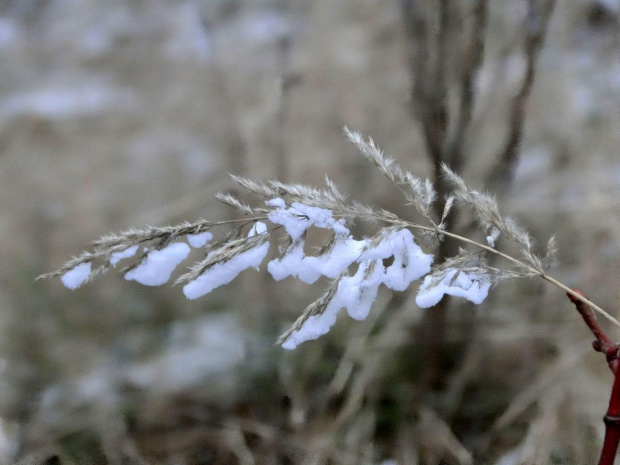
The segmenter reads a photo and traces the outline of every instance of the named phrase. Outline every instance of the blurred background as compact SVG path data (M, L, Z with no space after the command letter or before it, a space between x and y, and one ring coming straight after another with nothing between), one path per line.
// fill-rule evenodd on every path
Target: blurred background
M230 218L233 213L212 199L216 191L235 191L226 173L318 185L327 173L350 198L392 210L407 219L415 217L398 192L344 140L343 125L374 138L387 154L415 173L433 178L438 161L448 161L472 187L495 191L503 212L518 219L544 244L551 234L557 234L561 258L551 274L567 285L582 288L596 303L618 317L620 244L620 3L615 0L178 0L7 0L0 2L0 311L0 464L295 464L312 465L369 464L582 464L595 462L602 441L603 421L613 378L602 357L590 350L591 335L562 292L537 279L500 283L482 306L473 307L458 301L422 311L414 305L415 291L391 294L382 289L368 320L359 323L343 315L330 334L290 352L273 345L277 338L324 289L326 281L313 286L287 281L275 284L264 272L246 271L237 281L195 301L186 301L179 287L146 288L112 274L71 293L59 281L33 282L37 275L55 269L101 235L135 226L174 224L186 220ZM452 230L473 234L466 211L452 221ZM435 255L449 256L449 245ZM361 224L356 233L372 233Z

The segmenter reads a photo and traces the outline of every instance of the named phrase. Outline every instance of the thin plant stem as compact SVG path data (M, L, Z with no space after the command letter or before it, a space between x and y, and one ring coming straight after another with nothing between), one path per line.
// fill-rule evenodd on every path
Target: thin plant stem
M603 446L598 465L614 465L615 460L620 439L620 370L618 370L619 360L619 345L612 342L599 325L597 320L592 311L592 307L576 299L573 295L583 296L582 292L576 289L567 297L574 303L577 310L583 318L586 324L596 338L592 345L595 351L603 353L606 357L608 365L614 376L614 381L607 412L604 418L605 428L605 434Z
M431 226L426 226L419 224L400 220L397 224L401 226L405 225L413 229L428 231L453 238L458 241L469 244L496 255L529 271L566 292L577 299L589 305L597 312L620 329L620 321L580 293L576 292L556 279L546 273L539 270L514 257L489 246L463 236L441 229L433 222Z
M620 373L616 372L608 409L605 419L605 434L603 447L598 465L614 465L618 447L620 440Z
M443 231L436 227L431 227L420 225L413 223L409 223L408 226L415 229L433 231L452 238L459 241L470 244L501 257L519 266L527 269L536 275L540 276L541 278L565 291L577 299L591 306L593 309L615 325L620 328L620 321L615 318L593 302L549 275L505 253L486 245L470 239L448 231Z

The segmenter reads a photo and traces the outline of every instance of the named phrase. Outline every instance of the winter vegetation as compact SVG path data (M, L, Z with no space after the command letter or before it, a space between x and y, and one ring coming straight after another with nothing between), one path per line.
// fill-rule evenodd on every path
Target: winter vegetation
M0 281L0 464L365 465L594 464L601 455L619 340L616 275L620 262L618 211L619 180L618 7L615 1L357 0L328 1L222 0L84 2L76 0L10 1L0 7L0 49L3 86L0 95L0 199L3 211Z
M177 279L174 284L183 284L183 292L188 299L196 299L233 280L245 269L258 269L268 253L271 236L282 227L285 233L279 256L268 262L267 269L276 282L292 276L311 285L323 276L333 280L325 294L307 307L295 323L279 340L285 349L294 349L301 343L326 334L335 323L338 312L344 308L352 319L365 320L382 284L393 291L405 291L415 280L424 279L414 300L419 308L427 308L437 305L445 295L461 297L478 305L485 300L492 285L506 278L540 276L569 290L548 276L548 269L556 258L557 248L555 238L551 236L542 257L533 252L534 239L511 218L503 218L493 197L467 188L463 180L444 164L441 170L453 189L444 204L441 218L433 218L433 206L437 199L436 190L431 181L419 179L384 155L371 139L364 140L361 135L344 129L348 138L368 160L373 162L400 191L404 199L428 224L410 223L390 212L347 200L327 177L326 188L319 189L301 185L289 185L276 181L260 184L248 179L232 176L239 186L255 195L266 199L262 207L253 207L228 194L218 194L216 198L227 205L237 208L247 219L228 222L210 222L206 220L167 227L128 231L103 237L94 243L94 252L85 252L56 271L39 277L45 279L59 276L66 287L74 289L104 273L123 259L134 257L139 247L143 248L142 255L119 271L124 278L149 286L157 286L167 283L176 267L187 258L190 248L178 239L185 239L194 246L206 249L204 258ZM486 240L485 245L446 231L446 222L455 201L471 207ZM427 242L440 243L446 235L478 248L473 250L460 248L457 254L432 268L433 255L425 253L416 242L411 230L418 232ZM329 231L329 238L314 255L306 255L304 248L307 230L314 227ZM379 231L372 237L355 239L346 224L358 220L380 225ZM218 241L207 243L213 236L209 229L231 224L242 223ZM513 269L494 268L486 262L490 252L510 260ZM497 251L495 247L503 237L515 247L518 259ZM616 319L587 300L596 309L620 327ZM270 230L262 220L266 219L274 226ZM92 263L97 260L103 262L92 270Z
M134 257L139 247L143 249L141 256L121 270L122 277L149 286L157 286L167 283L176 267L187 258L191 248L179 239L186 239L193 247L205 249L205 257L177 279L174 284L183 284L183 292L188 299L197 299L234 280L244 269L258 269L269 252L270 238L282 227L285 234L277 256L266 267L274 280L279 281L291 276L311 285L324 276L332 280L325 294L307 307L295 322L278 340L284 349L294 349L300 344L327 334L343 307L354 320L366 320L382 284L393 291L406 291L413 281L424 278L414 301L419 308L434 307L447 295L464 298L479 305L487 298L490 286L508 278L539 276L565 290L588 322L591 310L581 310L580 305L587 305L620 327L620 322L585 297L549 276L548 271L558 254L555 237L549 239L543 256L534 253L532 237L512 219L501 217L494 197L468 188L462 179L445 164L440 167L451 188L440 217L433 218L433 207L438 198L436 188L430 180L421 180L386 157L373 141L345 128L347 137L399 190L407 204L413 207L426 224L411 223L390 212L347 200L327 176L323 189L274 181L264 184L236 176L231 177L239 186L264 200L264 206L252 207L230 194L218 193L215 198L245 214L246 219L223 222L200 221L162 228L132 229L124 233L105 236L94 243L94 251L82 253L54 272L42 275L38 279L60 277L64 285L72 290L102 274L122 260ZM447 231L447 221L456 202L469 207L487 242L483 244ZM412 230L418 232L428 243L439 244L448 237L475 247L472 251L461 247L456 255L433 267L433 255L425 253L416 242ZM309 228L329 230L329 238L314 255L305 255L305 241ZM382 226L373 237L355 239L348 228L355 220ZM241 223L219 241L208 243L213 237L210 228ZM514 268L498 268L488 265L489 253L506 259ZM592 327L597 338L609 345L607 357L611 367L610 351L617 351L595 322ZM516 258L496 249L504 236L517 252ZM92 263L96 260L104 262L92 271ZM273 226L270 230L262 220L268 220Z

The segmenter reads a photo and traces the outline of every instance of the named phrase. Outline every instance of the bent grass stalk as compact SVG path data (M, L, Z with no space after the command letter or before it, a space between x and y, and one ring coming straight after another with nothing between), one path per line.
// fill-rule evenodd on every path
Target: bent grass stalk
M452 238L458 241L472 245L502 258L514 264L527 269L531 272L533 276L537 276L561 289L577 299L587 304L594 310L620 329L620 321L586 297L546 273L542 272L518 259L494 248L463 236L441 229L433 222L433 226L426 226L415 223L398 221L400 225L404 223L410 228L419 230L432 232Z
M473 245L496 255L515 264L526 268L539 277L563 290L577 299L589 305L602 316L615 325L620 329L620 321L611 315L606 311L584 296L570 288L546 273L543 273L527 264L507 254L486 245L456 234L446 231L440 231L436 228L428 227L411 223L409 226L416 229L432 230L459 241Z
M245 218L213 222L204 220L167 227L153 227L105 236L94 242L94 252L85 252L69 261L58 270L39 278L60 277L85 264L89 266L71 282L73 289L111 269L130 247L141 246L143 251L134 263L120 270L120 275L130 280L146 271L154 276L140 281L147 285L161 284L169 279L170 271L147 269L165 261L179 263L190 250L183 244L184 257L174 257L174 241L208 231L213 227L235 224L240 225L219 241L206 245L207 256L175 281L184 284L184 292L188 298L204 295L195 288L203 281L219 285L226 284L242 270L258 266L250 259L257 246L266 244L275 229L285 228L289 245L280 251L280 256L269 263L269 271L276 281L291 276L311 284L322 275L334 280L336 301L325 298L310 305L285 336L297 332L298 340L313 339L329 331L340 308L346 308L352 318L361 319L354 307L369 308L375 298L378 286L382 284L394 290L404 290L413 280L425 277L416 302L423 308L436 305L445 294L463 297L480 304L486 297L491 284L509 278L538 276L583 302L619 328L620 322L596 304L549 275L547 271L557 252L554 237L548 242L545 257L534 254L532 236L511 219L501 215L496 201L491 195L469 189L463 180L446 165L440 165L443 176L452 189L441 211L437 211L435 185L401 168L393 159L386 157L373 140L345 128L345 134L362 155L384 174L429 225L409 222L388 211L348 202L329 178L324 189L278 182L259 183L232 175L232 180L248 191L266 200L263 207L251 207L230 194L217 194L216 199L243 212ZM406 240L394 232L405 229L417 230L439 242L447 237L476 248L476 252L464 250L431 267L433 257L423 253L412 237ZM456 200L473 209L476 221L488 238L485 244L447 230L445 222ZM313 227L331 230L332 237L315 256L306 256L303 249L307 229ZM357 241L350 233L346 223L354 218L385 226L372 237ZM242 231L249 225L256 226L265 219L277 227L263 233L264 240L258 241ZM486 262L489 253L510 262L517 269L496 269ZM494 247L499 235L508 239L518 253L518 258ZM380 259L403 256L402 268L381 266ZM349 277L348 270L353 264L359 267L355 276ZM90 271L90 262L104 261L97 269ZM231 276L226 279L215 277L220 271Z
M188 299L195 299L233 280L241 271L259 266L267 255L272 233L281 229L287 242L266 268L276 281L292 276L311 285L322 275L333 280L324 295L306 308L288 330L277 340L285 349L294 349L299 344L326 334L335 322L338 313L344 308L353 319L365 320L381 285L396 291L404 291L413 281L424 278L415 300L420 308L436 306L446 294L466 298L477 305L485 299L492 284L505 279L520 277L539 277L565 291L585 316L587 307L620 328L620 321L580 293L570 288L547 273L557 253L554 236L548 241L544 257L534 252L534 239L512 219L501 215L495 197L469 189L460 177L443 163L440 168L451 190L442 207L438 208L436 187L429 181L418 178L384 155L374 142L344 128L346 135L364 157L376 165L424 220L427 225L407 221L388 211L348 201L328 178L324 189L275 181L263 183L232 176L234 182L265 201L263 207L253 207L228 194L218 194L218 200L239 210L245 217L240 219L212 222L204 220L165 227L148 227L105 236L93 243L94 250L85 252L69 261L56 271L42 275L38 279L60 277L68 288L74 289L115 267L118 261L131 258L140 248L141 254L118 272L126 279L134 279L146 285L158 285L168 281L173 268L189 254L189 245L177 241L186 239L192 247L202 250L206 255L174 283L184 283L183 292ZM486 244L448 230L447 223L451 208L457 201L472 209L476 222L486 236ZM619 420L607 429L613 441L607 439L600 465L612 465L620 433L620 378L620 374L612 369L616 376L607 422ZM449 237L476 250L461 249L453 257L443 257L433 265L433 256L424 252L415 241L412 230L439 243ZM331 232L331 237L314 256L303 252L308 228L320 228ZM350 234L348 221L361 220L380 226L372 237L357 239ZM212 235L198 246L194 236L224 225L236 225L219 240L211 242ZM501 258L512 265L503 269L490 266L487 261L490 253ZM505 252L494 247L501 235L517 252ZM609 349L606 356L618 358L620 345L610 343L604 338ZM269 221L275 227L268 229L262 221ZM101 263L93 271L90 265L95 261ZM595 334L605 334L595 324ZM349 271L354 265L358 269L352 276ZM384 264L391 257L391 264Z

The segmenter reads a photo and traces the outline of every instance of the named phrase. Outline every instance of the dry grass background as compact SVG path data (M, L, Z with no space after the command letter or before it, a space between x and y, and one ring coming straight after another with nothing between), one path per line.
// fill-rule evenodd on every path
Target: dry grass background
M603 360L590 350L590 334L561 292L535 280L501 284L480 308L454 305L447 310L438 374L429 381L424 375L428 367L428 310L418 310L409 294L381 295L367 322L341 320L330 334L291 353L273 346L274 339L322 289L251 274L199 301L186 301L177 287L147 288L111 276L71 293L56 282L32 282L38 274L52 270L101 234L144 224L164 225L187 219L224 219L232 215L211 198L217 191L233 188L225 173L318 185L326 172L351 197L410 215L399 194L356 154L341 133L344 125L369 135L402 164L420 175L432 173L420 126L409 109L410 75L401 6L398 1L262 0L149 1L11 0L0 3L0 251L1 449L2 463L43 464L388 464L502 464L593 463L601 443L603 415L612 380ZM568 285L580 287L597 303L618 317L617 271L620 264L620 52L619 4L613 1L557 1L538 63L535 83L526 106L525 130L514 179L502 197L502 209L529 227L542 240L558 234L561 261L553 273ZM470 185L481 187L504 142L510 99L519 88L525 64L520 45L525 1L490 1L484 64L477 79L479 92L468 137L462 142L468 163L463 175Z

